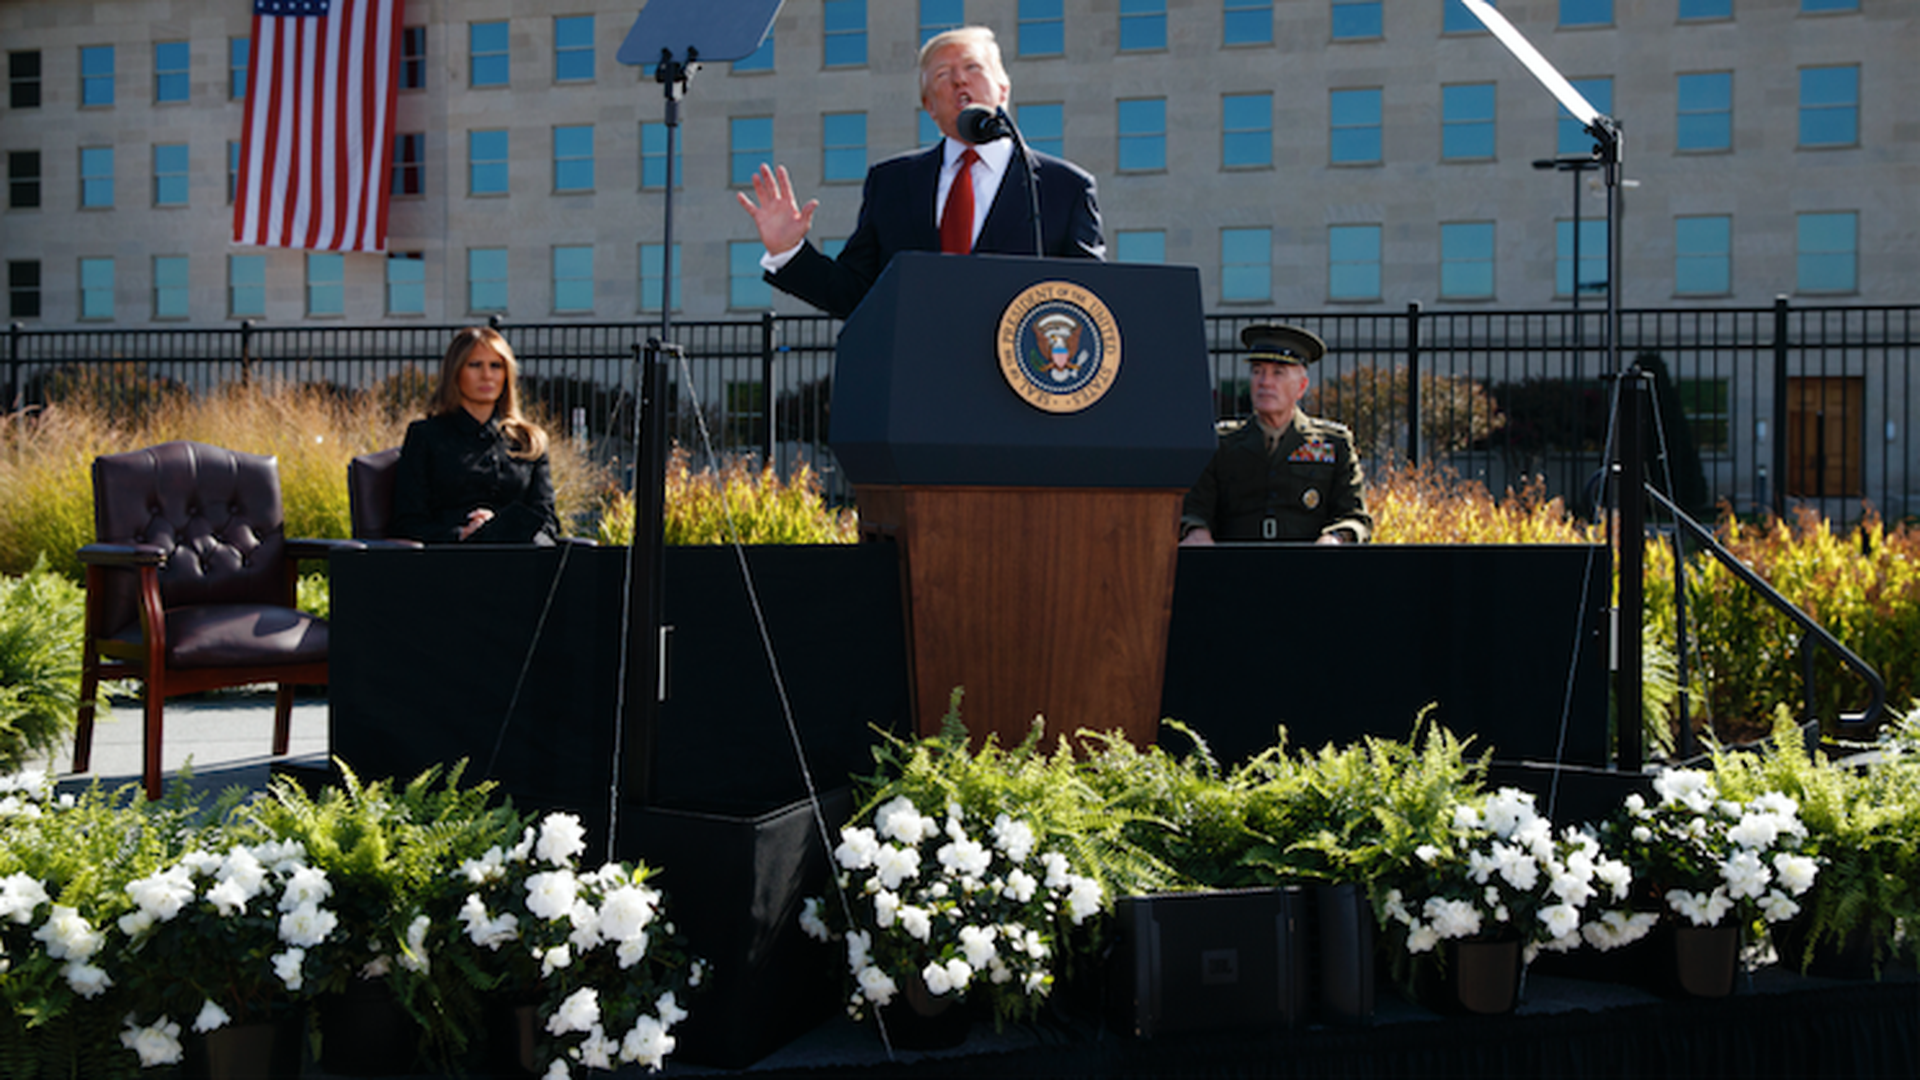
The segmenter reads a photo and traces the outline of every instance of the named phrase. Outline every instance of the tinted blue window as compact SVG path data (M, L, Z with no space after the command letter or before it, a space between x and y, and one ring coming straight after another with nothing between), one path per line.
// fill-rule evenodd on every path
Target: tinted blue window
M736 309L765 309L772 304L771 286L764 280L760 260L766 249L757 241L734 241L729 243L729 307Z
M1018 37L1018 54L1024 57L1061 55L1064 51L1064 21L1062 11L1062 0L1019 0L1017 29Z
M591 191L594 187L594 130L591 125L557 126L553 132L553 187L556 192L572 192Z
M1851 212L1833 213L1802 213L1797 218L1797 289L1803 292L1839 293L1856 291L1857 215Z
M730 161L729 182L735 186L748 186L762 162L770 164L773 144L773 119L766 117L736 118L730 121Z
M733 63L732 68L733 72L754 72L775 70L775 36L771 27L768 32L754 52L748 56Z
M1377 299L1381 295L1380 254L1381 228L1376 225L1331 226L1328 231L1329 249L1329 298L1337 300L1360 300Z
M1445 0L1442 29L1443 33L1463 33L1486 32L1482 23L1458 0ZM1489 6L1498 7L1497 3L1489 0Z
M1678 18L1682 20L1705 19L1719 19L1730 18L1732 14L1732 0L1678 0Z
M1559 26L1566 27L1610 24L1613 20L1613 0L1559 0Z
M114 150L110 147L93 147L80 150L81 194L80 205L84 208L111 208L114 204Z
M1034 150L1056 156L1064 156L1063 123L1063 106L1056 104L1021 104L1016 107L1016 119L1023 137Z
M823 179L829 181L859 181L865 177L867 162L867 118L865 113L826 114L822 118L822 137Z
M824 25L824 65L829 67L864 66L867 62L867 23L866 0L825 0L823 7Z
M114 103L114 79L115 55L113 46L97 46L81 48L81 106L108 106Z
M469 310L475 312L506 311L508 295L508 254L505 248L469 249L468 262Z
M1271 228L1256 228L1230 228L1221 230L1221 300L1242 302L1271 300L1272 250Z
M344 313L344 256L336 253L316 253L307 254L307 311L309 315L339 315Z
M1442 158L1447 159L1487 159L1496 156L1496 89L1494 83L1442 87Z
M474 131L469 133L469 193L474 195L505 194L509 189L508 153L509 143L507 131Z
M110 319L114 317L115 266L113 258L82 258L80 262L80 280L81 290L80 317L84 319Z
M244 100L247 91L248 73L250 61L250 39L245 37L229 38L229 98L235 100Z
M1332 35L1333 39L1374 38L1383 37L1382 5L1378 0L1334 0L1331 11L1332 21Z
M964 0L919 0L919 43L923 45L928 40L939 33L961 27L964 23Z
M1490 222L1441 224L1441 265L1440 296L1452 299L1488 299L1494 296L1494 269L1495 263L1494 224Z
M1273 110L1271 93L1225 95L1222 100L1222 167L1247 167L1272 165L1272 122Z
M154 98L156 102L187 102L190 95L190 48L187 42L164 42L154 44Z
M641 125L641 187L646 188L664 188L668 170L667 149L669 132L666 125L660 122L648 122ZM676 140L675 154L672 169L676 187L684 186L684 167Z
M1115 262L1158 264L1164 264L1166 260L1165 230L1128 230L1115 232L1112 256Z
M663 284L671 289L670 303L675 311L681 308L681 245L675 243L673 251L672 280L665 284L662 280L662 269L663 245L656 243L640 245L639 306L642 311L659 311Z
M163 144L153 146L154 194L154 205L159 206L184 206L189 202L188 149L187 144Z
M256 317L265 315L265 257L260 255L232 255L228 261L228 314L233 317Z
M1804 147L1819 146L1849 146L1858 143L1858 111L1859 107L1858 68L1852 66L1805 68L1800 73L1799 104L1799 144Z
M390 252L385 264L386 280L387 312L391 315L412 315L425 314L425 261L419 252Z
M1223 0L1223 45L1265 44L1273 42L1273 0Z
M1723 72L1676 76L1676 149L1684 151L1706 151L1731 149L1732 74Z
M1584 219L1580 222L1579 239L1580 291L1582 295L1604 295L1607 287L1607 232L1605 220ZM1555 292L1557 296L1571 296L1573 291L1573 243L1574 233L1571 221L1558 221L1556 225L1556 253Z
M1164 49L1166 45L1166 0L1120 0L1119 17L1119 46L1121 51L1142 51Z
M1378 89L1338 90L1330 92L1330 160L1335 163L1373 163L1381 160L1381 116L1382 94Z
M184 256L158 256L153 259L153 314L155 319L174 319L185 318L189 315L190 284L189 259Z
M1725 216L1676 217L1674 225L1675 263L1675 293L1679 295L1724 295L1730 293L1730 218Z
M591 246L556 246L552 253L552 267L553 311L558 312L592 312L594 304L593 273L593 250Z
M1815 13L1845 11L1857 11L1860 7L1859 0L1802 0L1801 9L1802 13Z
M1166 168L1165 99L1126 100L1118 103L1118 166L1121 171L1152 171Z
M589 81L595 77L594 32L594 16L557 17L554 21L555 79L560 82Z
M509 24L505 21L470 24L470 85L475 87L507 86L510 80L509 46L510 42Z

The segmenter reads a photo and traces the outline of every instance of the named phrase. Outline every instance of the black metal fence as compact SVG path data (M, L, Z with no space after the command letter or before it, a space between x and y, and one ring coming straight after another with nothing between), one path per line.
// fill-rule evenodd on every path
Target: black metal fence
M1621 312L1621 355L1657 368L1661 465L1681 503L1707 512L1722 501L1743 512L1810 504L1837 521L1855 521L1869 503L1891 520L1920 514L1920 444L1911 432L1920 305L1883 307L1793 306L1783 299L1770 308L1662 308ZM1441 462L1500 491L1540 476L1549 491L1578 504L1599 472L1610 431L1612 389L1606 319L1601 311L1423 311L1415 304L1403 312L1210 315L1207 330L1220 416L1245 415L1247 407L1238 333L1245 324L1282 317L1321 334L1331 351L1316 369L1309 411L1348 422L1370 460ZM108 371L131 383L152 380L200 392L240 380L325 386L345 394L416 390L432 376L453 327L239 327L197 330L30 330L14 324L7 340L6 397L14 409L44 403L74 376ZM671 435L697 458L751 453L786 472L804 461L820 475L831 498L848 494L826 442L836 322L823 316L766 316L753 320L676 323L673 338L686 349L686 367L672 372ZM640 323L504 324L522 363L528 400L540 403L548 421L607 460L628 459L639 352L658 327Z

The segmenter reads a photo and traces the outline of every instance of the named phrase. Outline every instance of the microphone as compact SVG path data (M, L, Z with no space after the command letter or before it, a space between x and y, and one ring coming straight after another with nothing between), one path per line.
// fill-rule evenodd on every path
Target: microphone
M956 132L962 140L971 144L982 144L1013 135L1015 128L1003 109L994 109L983 105L973 104L962 109L956 120Z

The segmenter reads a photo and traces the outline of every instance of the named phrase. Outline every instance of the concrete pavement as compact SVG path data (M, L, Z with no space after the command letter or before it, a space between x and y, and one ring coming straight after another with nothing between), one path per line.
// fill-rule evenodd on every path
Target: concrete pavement
M215 792L236 785L258 790L267 786L272 766L273 693L268 690L223 692L167 702L162 741L162 766L169 783L190 762L194 787ZM104 713L96 720L91 767L86 773L74 773L71 742L40 766L49 769L65 791L97 780L109 788L140 783L143 757L142 714L138 702L116 702L109 716ZM291 722L288 758L281 760L318 768L326 763L329 737L328 705L324 696L297 698Z

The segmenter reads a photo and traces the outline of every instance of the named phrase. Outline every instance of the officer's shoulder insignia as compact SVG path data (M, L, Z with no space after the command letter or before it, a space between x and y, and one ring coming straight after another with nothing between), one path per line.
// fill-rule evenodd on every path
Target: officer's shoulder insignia
M1245 418L1227 419L1215 421L1216 435L1221 438L1241 431L1251 422Z

